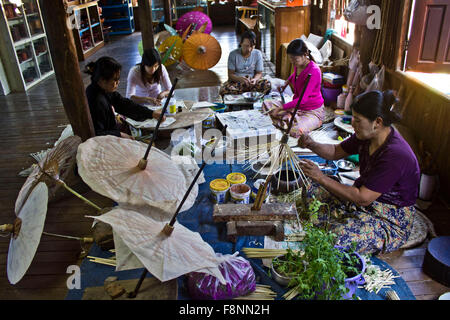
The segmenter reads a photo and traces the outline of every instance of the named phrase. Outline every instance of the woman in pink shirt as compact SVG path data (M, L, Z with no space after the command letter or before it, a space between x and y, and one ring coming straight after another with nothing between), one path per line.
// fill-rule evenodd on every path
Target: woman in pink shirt
M289 45L287 49L288 56L294 67L294 73L286 80L285 85L278 89L283 92L289 84L295 93L292 101L283 105L277 101L272 101L264 104L267 111L271 110L270 113L276 125L286 129L291 118L291 113L295 110L306 81L308 74L311 74L310 81L300 104L299 110L296 115L292 129L290 133L293 137L298 137L302 134L308 133L320 127L324 117L324 100L321 93L321 86L322 76L321 71L314 60L304 41L300 39L295 39Z

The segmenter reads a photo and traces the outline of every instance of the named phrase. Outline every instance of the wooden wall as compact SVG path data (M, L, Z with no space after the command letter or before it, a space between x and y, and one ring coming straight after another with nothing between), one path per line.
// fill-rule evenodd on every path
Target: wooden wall
M386 74L385 85L385 89L391 89L399 91L400 98L403 104L401 113L403 118L402 123L411 130L417 142L423 141L424 145L426 151L430 152L436 163L441 186L440 194L450 194L450 162L449 158L450 154L450 99L443 94L411 77L407 76L404 72L388 70Z

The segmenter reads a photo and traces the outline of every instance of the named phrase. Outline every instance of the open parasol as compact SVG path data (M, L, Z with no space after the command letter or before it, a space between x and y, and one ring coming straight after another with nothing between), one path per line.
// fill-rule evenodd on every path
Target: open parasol
M45 183L39 182L32 190L18 213L13 227L8 230L3 230L12 232L8 253L7 264L7 271L8 279L12 285L20 281L28 269L33 259L38 247L44 226L47 208L48 198L48 189Z
M202 272L210 274L216 277L223 283L226 282L217 266L221 263L216 256L214 251L211 246L202 239L199 233L193 232L180 224L176 223L172 234L169 236L162 232L166 222L152 218L152 213L148 213L144 214L136 211L124 209L119 207L105 214L98 216L92 218L111 225L114 231L145 267L149 272L161 281L167 281L191 272Z
M167 38L159 45L158 50L160 52L162 61L165 61L164 65L169 66L180 60L182 56L183 41L180 36L176 35Z
M204 33L210 34L212 30L212 22L208 15L202 12L198 11L192 11L184 14L178 19L175 28L181 36L186 29L192 24L193 26L193 30L197 30L201 28L203 24L207 23L204 29Z
M76 161L76 154L78 146L81 142L81 138L77 136L71 136L58 143L55 147L50 150L34 169L28 177L20 191L15 204L15 211L17 215L33 188L40 182L45 182L48 188L49 201L56 197L56 195L61 186L61 185L47 175L45 175L41 169L51 172L52 175L62 180L65 180L74 176L73 172L74 172Z
M183 58L187 65L195 69L206 70L212 67L218 63L221 57L222 53L221 47L218 41L212 36L208 34L204 33L197 33L190 36L185 42L183 48Z
M168 155L153 147L148 155L147 164L143 170L137 166L147 149L147 145L141 142L121 138L113 136L96 136L79 145L77 160L79 173L83 180L87 184L95 191L117 202L137 206L143 206L147 205L160 207L163 201L180 201L189 185L184 174ZM196 187L183 207L183 211L188 209L194 204L198 191L198 187Z

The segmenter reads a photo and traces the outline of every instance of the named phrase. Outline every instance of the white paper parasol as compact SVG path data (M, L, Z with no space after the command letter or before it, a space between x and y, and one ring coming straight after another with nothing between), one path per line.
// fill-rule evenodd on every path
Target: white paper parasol
M221 261L218 260L212 247L202 239L199 233L193 232L177 222L171 235L167 236L162 231L167 222L159 221L145 214L131 210L122 209L120 207L100 216L91 217L111 225L114 231L145 267L150 273L161 281L167 281L191 272L202 272L210 274L216 277L223 283L226 283L218 267Z
M81 138L77 136L70 136L61 141L52 149L51 149L39 163L28 177L20 191L15 204L15 213L17 215L33 188L40 182L45 182L48 188L49 201L51 201L55 196L61 185L54 180L44 174L40 168L46 171L53 171L55 167L58 172L47 172L51 175L65 181L73 172L74 167L76 163L76 154L78 146L81 142ZM56 167L52 165L56 163Z
M148 156L148 164L143 171L137 165L146 151L147 145L141 142L110 136L99 136L89 139L78 147L77 161L79 173L83 180L95 191L121 204L126 204L139 207L149 205L155 207L159 207L163 201L169 201L180 202L189 186L190 181L168 155L153 147ZM195 186L184 205L182 211L188 210L194 203L198 193L198 186Z
M23 278L33 259L40 241L44 226L47 208L48 198L48 189L45 183L40 182L32 190L16 217L21 220L21 225L18 231L17 237L12 236L10 242L7 261L7 271L8 279L11 284L15 284Z

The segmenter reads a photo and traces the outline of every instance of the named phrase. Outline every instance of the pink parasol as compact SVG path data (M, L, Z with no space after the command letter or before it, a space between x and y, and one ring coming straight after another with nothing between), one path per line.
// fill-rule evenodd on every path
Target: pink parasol
M204 14L203 12L197 11L191 11L181 16L178 20L176 24L176 30L181 36L187 28L192 24L194 26L193 30L197 30L201 28L204 23L207 23L204 33L210 34L212 30L212 22L208 15Z

